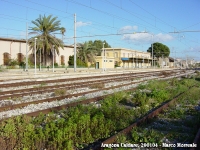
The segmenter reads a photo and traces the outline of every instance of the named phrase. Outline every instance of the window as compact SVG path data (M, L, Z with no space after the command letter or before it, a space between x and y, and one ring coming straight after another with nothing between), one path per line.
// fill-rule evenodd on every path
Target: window
M118 53L116 51L114 54L115 59L116 58L118 58Z
M109 53L107 51L106 56L110 57L109 56Z
M10 54L6 52L7 53L3 53L4 65L8 65L10 56Z
M123 53L123 57L125 57L125 53Z
M61 65L65 65L65 56L63 55L61 55Z
M24 57L22 53L18 53L17 55L17 59L19 63L23 62L23 59Z
M109 60L109 62L114 62L111 60Z

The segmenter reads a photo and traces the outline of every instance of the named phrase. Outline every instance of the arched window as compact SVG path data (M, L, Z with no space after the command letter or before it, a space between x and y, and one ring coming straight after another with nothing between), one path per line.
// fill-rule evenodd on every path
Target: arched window
M17 55L17 59L19 63L23 62L23 59L24 57L22 53L18 53Z
M4 53L3 54L4 65L8 65L9 63L10 58L10 54L6 52Z
M65 56L63 55L61 55L61 65L65 65Z

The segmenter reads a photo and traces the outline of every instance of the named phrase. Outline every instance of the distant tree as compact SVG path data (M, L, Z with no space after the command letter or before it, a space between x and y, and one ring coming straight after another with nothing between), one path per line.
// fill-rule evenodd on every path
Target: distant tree
M93 41L95 42L90 41L88 41L92 43L91 44L95 47L97 51L97 55L101 55L101 52L103 47L103 43L105 43L104 46L104 48L111 48L111 46L104 40L105 41L98 40Z
M77 54L77 58L81 60L83 62L87 64L88 64L89 61L91 64L95 62L95 57L97 54L97 50L95 46L93 46L90 42L86 42L84 43L79 43L77 48L78 50Z
M99 40L95 40L94 42L90 40L91 41L89 41L82 43L78 43L77 46L77 60L81 61L84 64L88 64L89 61L92 64L94 64L95 60L95 56L100 55L101 55L101 52L103 47L103 43L105 43L104 46L104 48L108 48L112 47L104 40L104 41Z
M66 30L63 26L62 28L61 26L60 31L62 35L62 40L63 42L63 37L66 31Z
M87 64L83 62L79 59L76 59L77 66L86 67L87 67ZM74 55L70 56L69 57L69 61L68 62L69 66L73 66L74 64Z
M164 57L168 57L170 53L170 49L165 45L161 43L157 42L155 43L153 43L153 54L154 56L159 58L163 56ZM147 52L150 52L152 56L152 46L148 48L150 49L147 50Z

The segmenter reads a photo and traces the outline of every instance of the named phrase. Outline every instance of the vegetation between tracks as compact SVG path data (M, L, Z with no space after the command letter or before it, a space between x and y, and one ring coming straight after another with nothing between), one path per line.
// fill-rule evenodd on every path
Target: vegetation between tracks
M194 84L200 84L193 78L191 79L185 79L181 80L173 79L166 81L151 81L147 84L139 86L137 92L120 92L106 98L99 103L98 104L82 105L61 111L58 113L52 113L47 115L43 115L33 118L25 116L19 116L8 120L1 123L0 130L0 144L5 150L14 149L46 149L53 150L64 149L68 150L77 148L80 149L92 145L91 143L97 142L110 136L129 125L155 107L178 94L186 90L190 86Z

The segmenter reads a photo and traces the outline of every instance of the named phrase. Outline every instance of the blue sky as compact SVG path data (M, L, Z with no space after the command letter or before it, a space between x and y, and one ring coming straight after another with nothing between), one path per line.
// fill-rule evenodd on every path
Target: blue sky
M31 21L37 19L41 13L41 15L50 15L57 16L60 21L61 19L61 25L67 29L64 39L65 44L69 45L73 44L74 28L74 15L76 12L77 28L76 34L77 38L77 42L84 42L90 40L105 40L113 47L120 47L143 51L146 51L152 42L160 42L166 45L170 48L172 57L183 58L189 57L190 59L200 60L200 32L184 32L187 31L200 31L200 17L199 12L200 4L200 0L121 0L14 0L0 0L0 18L1 22L0 27L0 37L16 38L25 39L26 23L29 22L29 27L32 26ZM169 33L175 31L180 33ZM55 35L59 37L61 35Z

